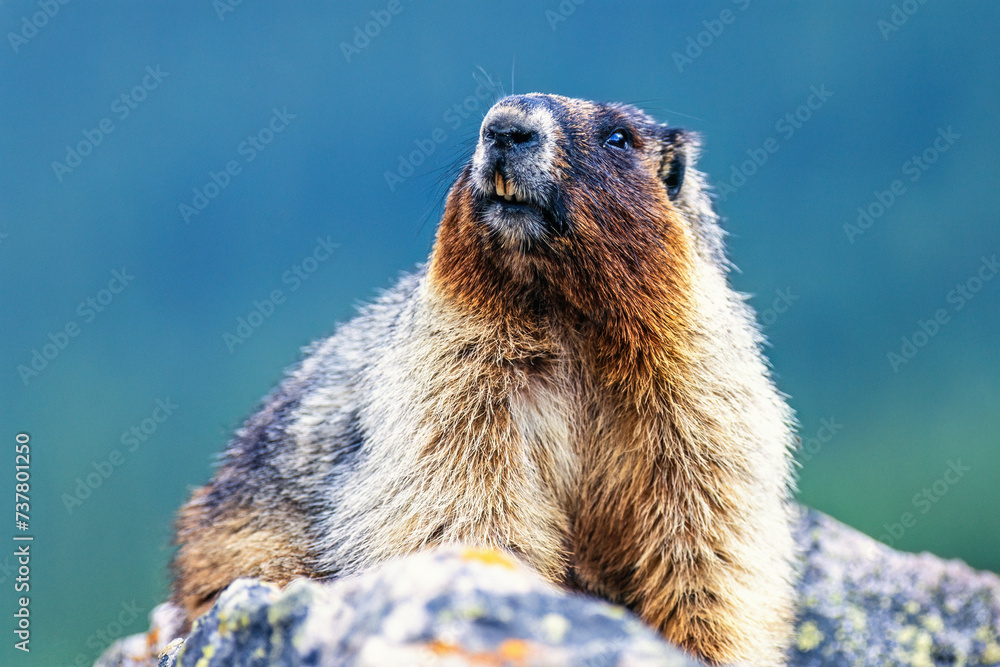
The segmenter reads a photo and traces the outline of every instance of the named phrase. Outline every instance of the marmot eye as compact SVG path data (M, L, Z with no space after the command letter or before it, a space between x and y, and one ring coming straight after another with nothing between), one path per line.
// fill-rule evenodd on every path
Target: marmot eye
M624 150L631 147L631 142L628 135L624 130L618 129L611 133L605 141L605 145Z

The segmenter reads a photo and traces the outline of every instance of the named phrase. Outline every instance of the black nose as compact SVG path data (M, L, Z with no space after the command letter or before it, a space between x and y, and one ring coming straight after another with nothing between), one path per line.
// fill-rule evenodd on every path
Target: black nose
M532 147L539 143L540 136L538 131L521 123L514 123L497 119L484 129L484 140L500 151L508 152Z

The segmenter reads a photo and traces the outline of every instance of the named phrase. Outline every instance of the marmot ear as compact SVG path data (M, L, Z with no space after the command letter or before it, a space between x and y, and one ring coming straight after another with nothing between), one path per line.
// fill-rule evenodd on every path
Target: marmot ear
M664 126L662 130L661 149L661 159L659 176L664 183L669 197L672 201L676 200L682 189L687 168L692 161L697 144L696 136L681 129Z

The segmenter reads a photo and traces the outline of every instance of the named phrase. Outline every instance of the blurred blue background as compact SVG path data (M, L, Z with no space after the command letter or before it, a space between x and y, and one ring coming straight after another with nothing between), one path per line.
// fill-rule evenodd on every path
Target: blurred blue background
M978 568L1000 569L1000 280L984 262L1000 254L997 3L719 1L706 3L508 2L231 3L5 1L0 4L0 360L3 452L0 492L12 513L15 433L31 435L32 652L15 664L89 664L112 638L146 628L145 613L166 595L171 516L195 485L204 483L232 431L299 356L300 350L429 254L444 189L470 148L496 88L636 103L662 120L699 131L706 142L700 165L717 185L739 289L751 293L768 336L778 383L797 411L807 450L800 453L800 499L899 548L962 558ZM0 555L4 626L0 662L12 665L13 542ZM278 288L284 297L245 339L224 339ZM319 239L338 247L313 255Z

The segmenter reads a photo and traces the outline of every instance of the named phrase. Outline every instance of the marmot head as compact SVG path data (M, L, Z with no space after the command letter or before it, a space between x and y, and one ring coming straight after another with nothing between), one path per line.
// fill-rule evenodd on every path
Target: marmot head
M557 310L565 322L568 308L574 319L616 325L626 335L641 322L646 334L682 320L695 250L687 189L700 189L700 180L692 168L698 142L692 134L659 123L631 105L592 102L551 95L533 94L503 98L488 111L481 126L477 148L450 191L430 267L430 279L451 298L480 313L504 315L520 304L536 312Z
M469 170L470 184L475 193L477 213L483 222L504 241L529 253L536 245L545 246L550 238L584 232L587 222L601 222L604 217L631 215L631 210L621 210L623 201L638 203L664 195L673 200L682 188L687 158L682 146L685 134L658 124L636 108L618 104L599 104L554 96L536 94L504 98L489 111L482 124L479 142Z

